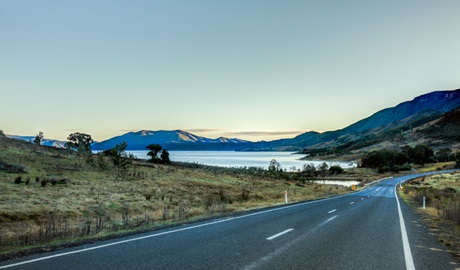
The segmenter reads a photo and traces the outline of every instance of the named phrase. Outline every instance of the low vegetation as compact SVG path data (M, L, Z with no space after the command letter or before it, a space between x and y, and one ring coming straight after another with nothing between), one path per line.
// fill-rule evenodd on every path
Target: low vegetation
M346 187L318 185L305 180L307 176L297 170L289 173L283 170L273 172L256 168L221 168L180 163L160 164L135 159L124 154L124 144L107 154L89 155L84 143L90 141L89 137L82 135L81 145L69 145L69 149L59 149L8 138L0 136L0 224L0 253L3 254L29 246L48 245L55 242L68 242L90 238L107 236L129 231L150 228L207 217L225 215L240 211L284 203L284 191L288 192L290 202L309 200L349 192ZM344 174L337 167L330 171L324 166L324 177L350 179L356 180L360 176L352 172ZM321 177L322 171L316 170L309 178ZM74 136L75 142L78 143L78 136ZM166 160L166 154L159 160Z
M404 188L403 196L409 201L411 205L424 214L431 229L437 233L440 240L456 258L460 262L460 173L454 173L452 174L443 174L419 178L407 182ZM422 208L424 197L426 209Z

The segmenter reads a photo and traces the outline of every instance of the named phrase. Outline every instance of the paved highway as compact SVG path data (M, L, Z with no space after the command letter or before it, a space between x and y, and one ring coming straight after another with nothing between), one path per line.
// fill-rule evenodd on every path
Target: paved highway
M453 259L437 241L425 226L395 194L395 186L411 176L387 179L365 190L348 195L317 201L304 203L266 210L245 215L226 218L167 229L149 233L71 248L64 250L40 254L0 263L0 269L191 269L456 269Z

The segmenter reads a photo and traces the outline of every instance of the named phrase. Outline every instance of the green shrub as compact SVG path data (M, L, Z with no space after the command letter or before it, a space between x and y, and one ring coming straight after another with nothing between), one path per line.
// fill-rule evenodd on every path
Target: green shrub
M14 181L15 184L21 184L22 182L22 176L17 176Z
M330 174L342 174L344 171L345 170L341 167L337 165L333 166L332 165L329 169Z

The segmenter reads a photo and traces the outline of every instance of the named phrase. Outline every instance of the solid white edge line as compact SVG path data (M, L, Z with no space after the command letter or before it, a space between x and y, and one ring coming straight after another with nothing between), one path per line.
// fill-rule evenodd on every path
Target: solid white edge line
M98 249L116 245L150 238L173 233L207 226L229 221L231 220L244 218L286 209L320 202L339 198L347 196L354 196L367 190L367 188L365 189L354 193L339 195L339 196L301 203L286 206L253 213L245 215L233 217L208 223L193 226L174 230L159 233L125 240L115 242L83 249L67 252L57 254L16 263L2 266L0 266L0 269L4 269L12 267L35 262L50 259L57 257L65 256L83 252Z
M406 269L409 270L415 270L415 267L412 255L406 229L405 224L400 206L400 205L396 190L397 184L394 188L395 193L394 193L398 208L398 212L399 216L402 239L403 244L404 254L406 265Z
M266 240L270 240L269 241L274 239L293 230L295 229L291 228L289 229L288 229L284 231L274 235L267 238L266 239Z

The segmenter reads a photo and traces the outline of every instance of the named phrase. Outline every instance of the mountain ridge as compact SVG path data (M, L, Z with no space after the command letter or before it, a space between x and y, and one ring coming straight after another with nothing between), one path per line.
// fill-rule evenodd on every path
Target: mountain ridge
M185 148L195 148L198 146L206 147L203 145L212 144L210 145L229 144L233 145L240 144L253 143L242 139L220 137L216 139L212 139L200 136L181 130L160 130L156 131L146 130L142 130L137 132L131 132L97 143L93 143L93 150L106 150L114 147L114 146L122 141L126 141L128 144L127 150L145 150L147 145L152 144L159 144L168 149L173 150Z
M418 96L411 100L400 103L393 107L383 109L367 117L341 129L321 133L314 131L303 133L293 138L287 138L269 141L261 141L255 142L233 138L220 137L215 139L199 136L183 130L160 130L156 131L148 130L133 131L99 142L92 143L93 150L108 150L124 140L128 145L127 150L145 150L148 144L159 144L169 150L203 150L226 151L301 151L305 149L333 148L345 144L352 144L360 141L361 144L371 144L373 139L388 131L415 127L443 115L460 107L460 89L436 91ZM63 141L45 139L44 144L49 146L64 147ZM34 136L10 136L28 141L33 141Z

